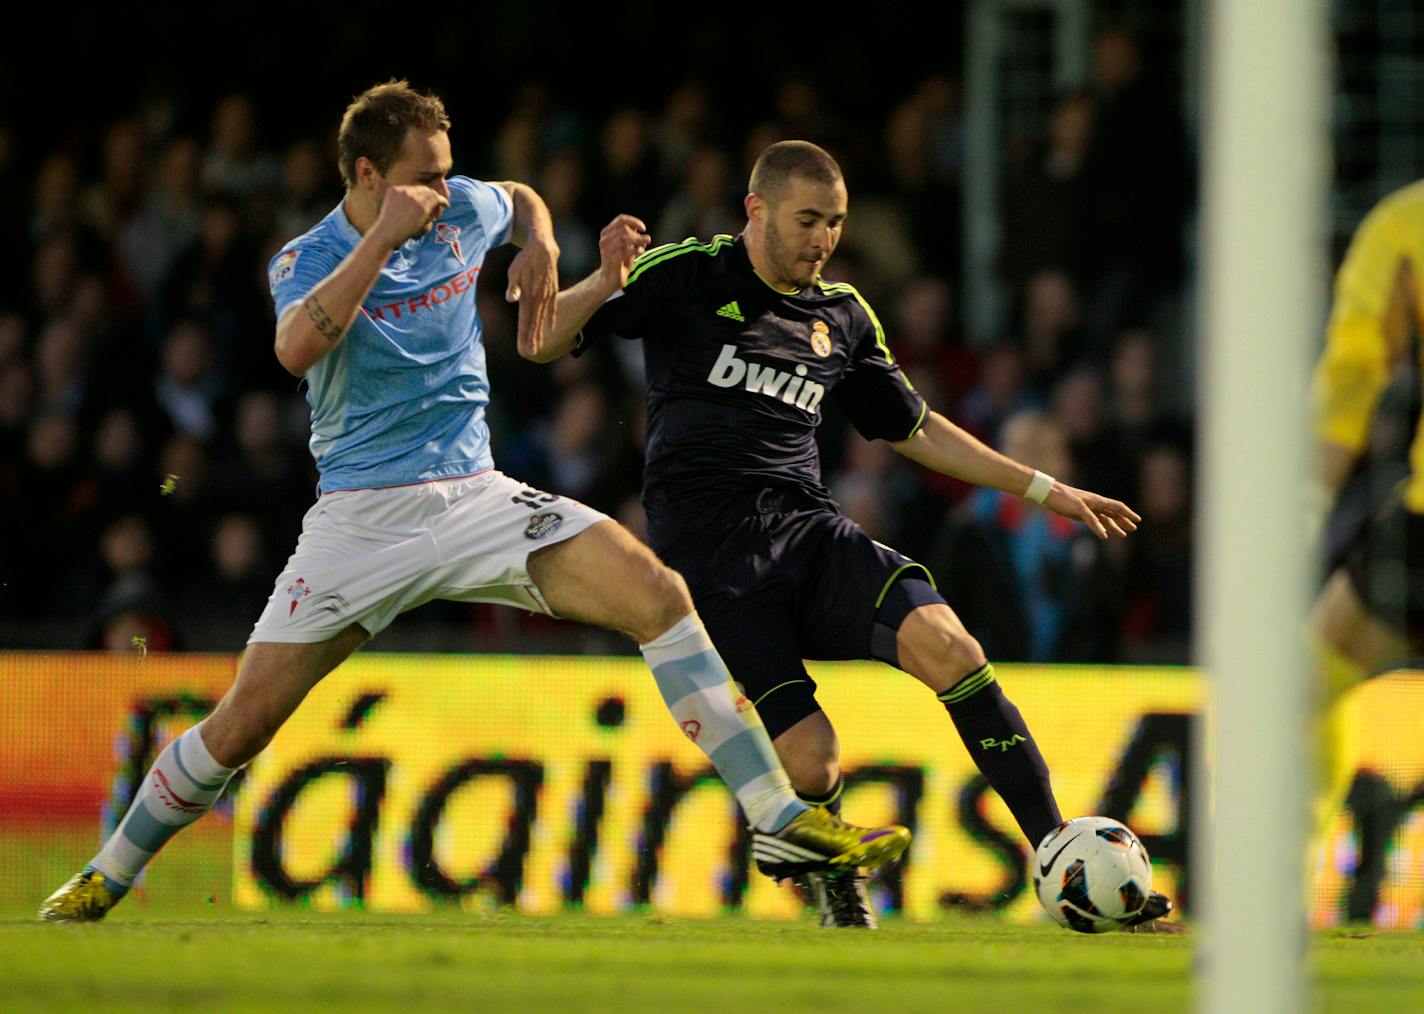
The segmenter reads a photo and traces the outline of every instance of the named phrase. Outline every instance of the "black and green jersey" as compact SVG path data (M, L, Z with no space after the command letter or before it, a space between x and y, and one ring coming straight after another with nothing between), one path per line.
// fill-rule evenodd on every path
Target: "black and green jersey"
M927 408L892 357L876 315L852 285L822 282L791 295L775 290L754 271L741 239L723 235L704 243L694 239L649 250L636 261L625 289L602 306L581 333L576 354L609 334L644 341L648 405L644 501L655 546L698 526L739 494L775 485L796 485L813 499L835 507L822 481L815 435L823 400L830 395L864 437L904 440L923 423Z

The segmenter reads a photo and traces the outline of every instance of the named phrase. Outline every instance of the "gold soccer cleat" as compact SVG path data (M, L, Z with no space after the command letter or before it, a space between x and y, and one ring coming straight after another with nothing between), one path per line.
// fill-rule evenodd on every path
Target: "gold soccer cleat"
M127 889L111 883L100 870L89 867L75 876L45 900L38 912L38 918L43 921L56 922L91 922L100 920L125 894Z
M764 874L778 880L813 871L850 870L860 867L875 869L899 859L910 843L911 835L907 828L896 825L879 828L863 828L848 824L822 807L815 807L799 815L776 833L758 832L753 834L752 852L759 870Z

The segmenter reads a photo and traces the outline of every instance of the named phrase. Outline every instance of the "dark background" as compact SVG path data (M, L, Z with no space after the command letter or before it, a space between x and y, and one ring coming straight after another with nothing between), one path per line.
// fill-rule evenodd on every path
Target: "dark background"
M78 647L233 650L241 646L294 542L314 481L301 390L273 359L265 266L272 253L340 200L333 139L345 103L370 84L398 76L444 97L458 173L532 183L554 206L566 282L592 269L597 229L619 210L643 216L658 242L739 229L747 169L768 141L803 136L831 148L847 172L852 216L827 276L856 283L884 319L892 348L935 407L979 436L1038 467L1135 504L1148 522L1129 543L1105 547L1015 500L932 475L857 437L830 411L821 433L826 480L845 510L879 538L923 560L994 659L1187 662L1191 632L1194 194L1196 14L1178 3L1093 4L1082 41L1082 79L1065 88L1052 72L1056 25L1051 7L1004 11L996 75L997 281L1007 296L1001 323L986 333L967 327L963 306L966 8L881 4L848 18L832 7L790 12L630 3L608 13L557 6L348 9L329 19L273 7L185 19L69 10L15 21L0 72L0 502L11 533L0 556L0 647ZM641 378L636 348L541 368L517 360L500 278L509 254L495 254L484 271L482 302L493 389L490 422L498 466L529 483L582 498L640 531ZM1336 137L1347 139L1332 206L1339 236L1413 164L1388 157L1411 124L1378 102L1391 89L1385 58L1422 43L1389 31L1382 4L1341 3L1332 9L1338 49ZM385 649L603 651L629 648L614 636L485 607L432 604L401 620L376 643Z

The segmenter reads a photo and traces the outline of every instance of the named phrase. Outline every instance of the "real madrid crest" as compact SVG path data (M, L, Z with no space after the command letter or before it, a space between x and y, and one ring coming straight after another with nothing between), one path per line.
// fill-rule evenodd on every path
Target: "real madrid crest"
M810 342L812 349L819 358L826 358L831 354L832 348L828 325L823 321L817 320L813 322Z

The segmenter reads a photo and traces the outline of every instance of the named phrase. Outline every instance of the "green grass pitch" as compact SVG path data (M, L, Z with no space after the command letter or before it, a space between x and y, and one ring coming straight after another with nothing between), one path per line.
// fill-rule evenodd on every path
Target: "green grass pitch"
M98 925L56 926L34 923L32 914L8 907L0 916L0 1009L7 1011L451 1011L834 1011L1188 1011L1191 1007L1192 937L1156 935L1082 937L1047 925L1009 926L993 919L966 917L927 926L889 919L878 933L821 930L814 925L741 919L673 920L652 916L606 917L460 913L403 917L296 910L257 918L217 908L173 917L143 908L122 909ZM1424 935L1363 932L1314 934L1310 958L1319 1010L1424 1012Z

